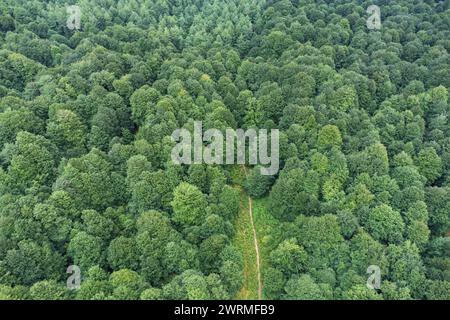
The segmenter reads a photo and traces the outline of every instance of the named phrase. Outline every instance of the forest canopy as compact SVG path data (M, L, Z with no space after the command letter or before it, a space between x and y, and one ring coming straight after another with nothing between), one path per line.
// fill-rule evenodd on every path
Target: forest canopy
M262 299L450 299L450 99L450 2L426 0L334 0L126 0L30 0L0 0L0 299L193 299L222 299L251 298L254 257L245 250L242 233L245 201L253 198L256 230L261 256ZM178 127L191 130L195 121L202 121L204 129L280 129L279 172L274 176L261 175L259 166L190 164L180 166L171 162L172 134ZM378 266L382 284L376 288L367 287L368 267ZM371 4L380 7L381 28L368 28ZM78 28L68 28L69 5L77 5L81 14ZM81 272L81 281L75 289L67 285L69 265Z

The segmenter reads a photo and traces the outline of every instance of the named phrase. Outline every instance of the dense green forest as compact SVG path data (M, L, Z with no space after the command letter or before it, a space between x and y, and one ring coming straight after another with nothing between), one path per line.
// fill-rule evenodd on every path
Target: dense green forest
M262 299L450 299L450 101L450 1L414 0L378 1L334 0L0 0L0 299L214 299L257 298L255 257L250 222L255 225L260 257ZM178 165L171 162L172 134L176 128L192 129L194 121L202 121L204 128L263 128L280 130L280 171L274 176L261 175L259 167L231 165ZM368 6L375 4L381 9L381 29L368 28ZM368 266L378 266L381 273L381 288L367 287ZM80 29L68 28L68 5L80 6ZM69 288L67 267L75 265L81 273L81 287Z

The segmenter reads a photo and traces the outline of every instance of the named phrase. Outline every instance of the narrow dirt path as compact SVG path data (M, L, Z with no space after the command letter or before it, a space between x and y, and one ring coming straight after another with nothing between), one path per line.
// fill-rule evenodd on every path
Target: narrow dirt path
M248 210L252 229L253 233L254 244L256 255L257 278L258 282L258 300L262 300L262 283L261 279L260 262L260 257L259 248L256 231L254 223L253 212L252 199L249 195L248 198ZM247 175L247 169L244 165L242 167L246 177Z

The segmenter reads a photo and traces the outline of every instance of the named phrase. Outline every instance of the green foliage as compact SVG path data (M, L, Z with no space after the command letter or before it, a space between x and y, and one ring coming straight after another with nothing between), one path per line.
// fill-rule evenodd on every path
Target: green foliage
M71 239L67 249L69 256L73 259L74 263L80 267L80 269L87 270L91 266L98 265L102 265L104 261L104 250L101 239L92 235L88 234L84 231L80 231Z
M132 196L129 205L132 212L139 213L152 209L157 210L164 210L169 211L171 208L171 202L173 199L173 190L179 182L178 177L173 175L169 172L160 170L155 172L144 171L140 176L139 180L131 190Z
M36 282L30 289L30 295L33 300L62 300L67 299L68 293L66 288L54 281L43 280L45 281Z
M35 185L42 186L47 185L53 180L54 176L56 158L55 155L55 147L47 140L41 136L37 136L27 132L21 132L17 134L16 141L9 155L9 163L7 180L6 184L13 188L21 190L31 187Z
M247 193L256 198L264 196L268 192L270 188L273 183L273 176L267 175L262 175L260 171L260 167L254 167L250 172L248 176L246 177L245 186Z
M58 109L53 117L49 122L47 126L47 133L49 137L58 147L66 152L68 156L77 156L85 151L86 135L84 126L79 117L73 111L62 109Z
M147 286L145 282L139 274L133 271L126 269L122 269L111 273L109 281L113 289L112 294L112 299L123 300L136 300L140 298L141 293Z
M2 15L0 18L0 29L2 32L13 31L15 30L15 20L9 15Z
M442 175L442 161L438 154L436 153L435 149L430 147L431 148L426 148L421 150L418 155L417 162L418 167L421 174L427 178L428 183L432 183L438 178Z
M2 263L4 265L5 271L11 274L13 284L31 285L41 280L48 279L59 280L64 269L63 264L63 259L60 254L54 252L49 244L40 245L37 243L30 240L24 240L19 242L16 249L12 249L7 252Z
M303 248L297 244L296 239L290 239L286 240L278 245L277 249L271 252L271 265L285 273L287 275L294 273L299 273L304 270L307 259L307 254Z
M6 110L0 113L0 146L4 146L5 143L13 143L17 134L21 131L26 131L32 133L38 134L43 132L42 128L43 124L41 120L29 110L24 108L17 110Z
M448 1L380 1L382 29L367 29L367 2L321 1L150 1L77 1L83 14L79 31L68 30L66 6L63 2L2 0L0 18L0 299L208 299L257 298L258 290L254 228L259 246L263 299L449 299L450 162ZM259 165L251 166L245 180L241 165L177 165L172 162L173 132L178 128L193 129L194 121L202 121L204 129L279 129L279 172L272 176L261 175ZM67 265L78 264L83 275L80 290L66 290ZM381 290L367 289L367 268L373 264L381 268ZM248 211L252 197L253 212Z
M367 286L363 285L356 285L351 288L343 293L343 299L346 300L381 300L383 299L381 295L377 294L373 289L367 288Z
M389 245L387 249L387 255L390 267L389 271L390 279L394 281L403 287L404 286L411 287L412 297L418 299L424 298L426 282L423 263L420 257L419 251L416 245L411 243L410 241L406 241L400 245Z
M123 269L127 269L135 270L138 268L139 254L136 244L135 239L121 236L112 240L108 248L107 255L108 262L112 269L116 270Z
M426 198L429 209L430 215L430 223L431 229L438 235L442 235L449 231L450 225L450 217L448 213L450 212L450 188L448 187L442 188L436 187L426 188Z
M400 214L387 205L383 204L373 209L369 215L368 220L366 225L369 231L374 238L381 241L393 243L398 243L403 239L404 223Z
M148 288L141 293L140 299L143 300L161 300L162 296L162 294L161 289L155 288Z
M318 202L319 184L317 172L311 170L307 172L299 168L291 170L284 174L282 174L273 187L270 196L269 208L275 217L285 220L293 220L297 214L313 215L317 212Z
M173 200L171 204L173 208L173 213L172 220L175 222L185 226L199 225L203 220L205 216L206 210L207 202L204 196L198 188L188 183L184 182L178 186L174 189L174 193Z
M326 125L321 129L319 133L317 142L318 146L318 148L322 149L326 149L334 146L339 148L342 144L342 139L341 134L338 127L337 127L333 125Z
M278 298L283 292L284 287L286 281L282 272L275 268L270 267L265 269L264 280L265 288L264 286L264 291L268 298L273 299Z
M298 277L294 277L287 281L285 288L285 293L284 298L290 300L328 300L332 298L332 291L329 285L322 284L318 284L307 274L303 274Z
M80 209L86 209L90 208L102 210L109 206L114 204L116 200L121 196L120 194L122 187L118 184L121 182L118 177L113 174L111 165L100 151L93 149L90 153L78 158L71 158L64 167L63 171L56 181L54 186L55 190L62 190L67 192L74 200L78 205Z

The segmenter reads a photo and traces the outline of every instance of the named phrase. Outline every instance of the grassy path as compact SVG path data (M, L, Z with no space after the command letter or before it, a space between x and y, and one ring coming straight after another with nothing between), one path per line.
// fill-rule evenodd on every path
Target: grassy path
M248 198L248 212L252 230L253 233L254 245L256 256L256 269L257 273L258 289L258 300L262 300L262 288L260 260L260 253L258 242L257 235L254 222L253 213L253 206L252 199L249 195ZM242 167L246 177L247 175L247 170L244 165Z
M267 209L268 207L268 197L251 200L252 202L253 216L256 233L258 237L258 242L260 257L260 264L262 283L262 299L267 299L264 293L264 272L270 265L270 254L276 247L279 241L282 230L280 222L271 215Z
M234 223L236 234L232 244L241 251L243 258L243 264L244 282L241 289L235 298L249 300L261 300L266 298L264 294L263 286L264 282L264 270L268 267L268 263L271 251L275 248L281 235L282 230L280 222L271 215L268 210L268 197L252 199L242 187L245 179L245 173L244 168L236 166L232 172L233 185L240 193L240 212Z
M260 256L260 252L254 220L253 213L253 201L251 197L247 195L245 191L241 186L246 174L246 167L241 167L237 175L235 187L241 192L241 201L240 203L241 211L235 222L236 232L236 237L234 243L241 251L243 256L244 270L244 283L242 288L238 294L237 299L262 300L261 260Z

